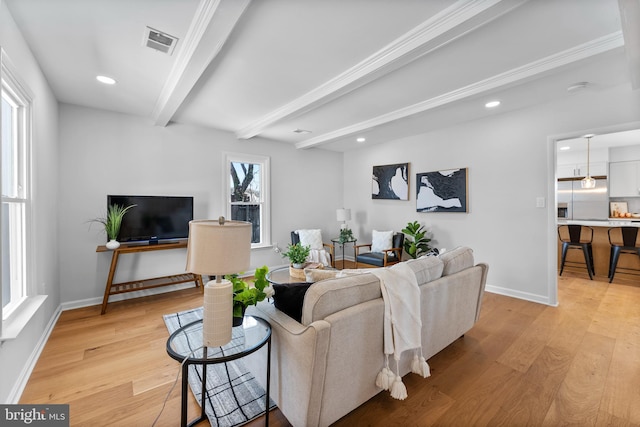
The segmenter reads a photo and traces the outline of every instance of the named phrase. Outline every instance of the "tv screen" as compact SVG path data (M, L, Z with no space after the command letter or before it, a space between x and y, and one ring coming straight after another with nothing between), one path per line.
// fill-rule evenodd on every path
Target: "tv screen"
M127 211L123 219L117 241L124 242L138 242L147 241L152 244L161 240L174 239L188 239L189 223L193 218L193 197L187 196L144 196L122 195L107 195L107 206L117 204L124 207L132 205L137 205Z

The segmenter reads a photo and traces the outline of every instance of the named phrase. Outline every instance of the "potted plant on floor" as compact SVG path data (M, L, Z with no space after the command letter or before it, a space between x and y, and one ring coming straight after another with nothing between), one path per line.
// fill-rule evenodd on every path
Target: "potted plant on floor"
M426 237L427 232L422 225L421 225L416 221L412 222L409 222L406 227L401 230L405 235L403 246L405 251L411 258L415 259L427 252L432 248L427 244L432 240Z
M310 246L302 246L299 242L294 245L288 245L288 250L281 255L288 258L293 268L299 269L303 267L310 253Z
M268 270L268 266L264 266L255 270L254 277L253 286L250 286L236 274L224 276L233 284L233 326L241 326L246 308L250 305L255 305L266 298L270 298L273 294L273 289L269 284L266 278Z
M135 204L126 207L115 204L108 206L107 213L105 217L93 219L92 222L98 222L103 224L107 236L108 242L106 243L106 247L113 250L117 248L121 245L117 240L118 236L124 216L130 209L136 206Z

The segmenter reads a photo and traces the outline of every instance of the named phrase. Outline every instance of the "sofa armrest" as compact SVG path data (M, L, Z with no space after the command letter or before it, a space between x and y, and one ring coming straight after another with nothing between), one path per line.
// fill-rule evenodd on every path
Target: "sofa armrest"
M303 325L277 309L270 302L264 301L255 306L249 306L247 313L265 319L270 323L272 330L271 385L271 396L289 422L295 426L318 425L322 401L316 397L323 395L326 364L330 334L330 324L322 319L307 326ZM266 348L259 351L243 359L256 378L265 385Z

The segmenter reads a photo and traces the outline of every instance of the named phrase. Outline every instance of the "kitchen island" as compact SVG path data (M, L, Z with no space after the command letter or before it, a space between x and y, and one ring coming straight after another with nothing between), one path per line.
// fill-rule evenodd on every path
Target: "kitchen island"
M595 274L594 280L608 281L608 275L610 255L610 245L608 235L608 230L612 227L625 226L640 227L640 221L633 219L586 220L563 220L559 219L557 225L570 224L577 224L585 226L589 226L593 228L593 244L592 242ZM623 255L619 259L616 274L614 281L615 283L618 279L634 277L624 273L624 268L631 268L640 270L640 257L627 255ZM569 250L566 259L567 262L575 262L584 264L584 257L581 250ZM587 276L588 274L585 266L577 267L574 265L565 263L565 267L564 272L571 271L583 273ZM562 245L558 237L558 272L561 261Z

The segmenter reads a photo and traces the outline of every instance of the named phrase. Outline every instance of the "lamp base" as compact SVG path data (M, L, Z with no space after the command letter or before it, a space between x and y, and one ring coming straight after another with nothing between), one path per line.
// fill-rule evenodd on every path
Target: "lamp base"
M233 284L229 281L225 279L219 282L210 281L206 284L204 290L203 313L203 344L208 347L219 347L224 345L231 341L232 333L233 299Z

